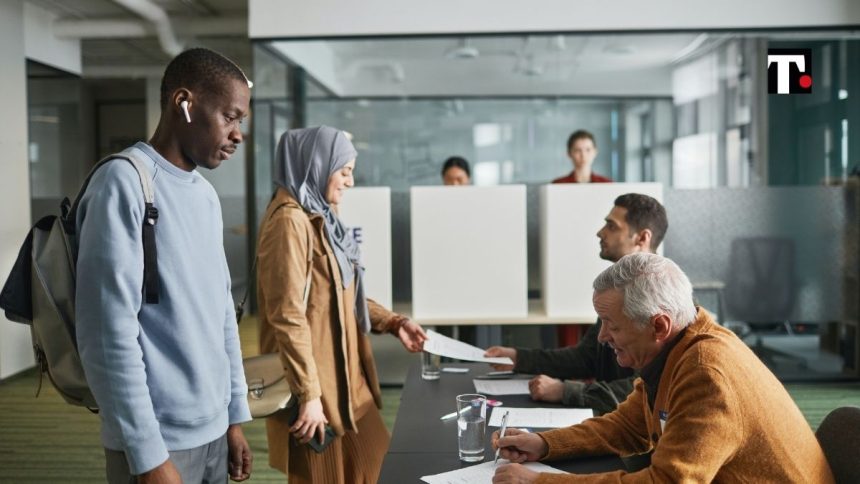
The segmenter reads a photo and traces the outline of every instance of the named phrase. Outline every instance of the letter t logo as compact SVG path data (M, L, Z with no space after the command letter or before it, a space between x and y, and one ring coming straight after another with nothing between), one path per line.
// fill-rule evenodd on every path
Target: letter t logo
M767 59L769 92L781 94L800 93L811 93L812 78L808 73L811 69L811 49L769 49ZM792 69L793 65L797 69Z

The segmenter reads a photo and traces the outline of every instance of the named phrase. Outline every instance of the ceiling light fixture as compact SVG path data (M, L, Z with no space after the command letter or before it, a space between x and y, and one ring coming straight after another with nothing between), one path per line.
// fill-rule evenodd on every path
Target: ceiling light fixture
M518 59L515 69L515 71L530 77L538 77L544 75L544 68L535 58L534 54L530 54Z
M543 75L544 71L543 67L535 64L534 63L530 63L522 69L522 73L527 76L532 77L538 77Z
M478 49L470 45L468 38L464 38L459 41L457 46L446 51L445 56L450 59L473 59L479 57L480 53Z
M636 49L632 45L626 44L609 44L603 47L604 53L615 55L630 55L635 53Z
M679 62L690 56L700 48L705 42L709 40L709 35L704 33L699 35L689 44L682 49L675 55L671 61L674 64Z

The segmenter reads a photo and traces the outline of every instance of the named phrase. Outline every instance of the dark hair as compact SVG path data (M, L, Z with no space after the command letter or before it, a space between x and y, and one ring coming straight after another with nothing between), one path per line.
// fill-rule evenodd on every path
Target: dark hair
M597 146L593 134L585 130L577 130L570 135L567 142L567 149L569 153L572 148L573 144L577 141L582 139L586 139L590 140L595 147Z
M447 159L444 163L440 174L444 177L445 173L451 168L456 167L462 169L467 175L467 176L471 177L470 171L469 164L467 160L458 156L454 156Z
M211 50L203 48L192 48L177 55L167 66L161 81L160 100L162 109L166 106L172 93L177 89L181 88L216 93L225 92L226 80L236 80L247 83L247 77L236 64L220 54Z
M650 248L655 251L659 246L663 239L668 229L668 221L665 209L657 200L647 195L635 193L628 193L615 198L614 205L620 207L627 209L626 221L629 226L631 231L640 231L646 229L650 229L652 233Z

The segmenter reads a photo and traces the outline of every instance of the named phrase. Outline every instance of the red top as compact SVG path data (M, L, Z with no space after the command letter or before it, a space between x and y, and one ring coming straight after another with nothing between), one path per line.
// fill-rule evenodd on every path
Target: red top
M569 174L563 177L558 178L553 180L552 183L576 183L575 170ZM609 178L598 175L593 172L592 171L589 182L592 183L610 183L614 181Z

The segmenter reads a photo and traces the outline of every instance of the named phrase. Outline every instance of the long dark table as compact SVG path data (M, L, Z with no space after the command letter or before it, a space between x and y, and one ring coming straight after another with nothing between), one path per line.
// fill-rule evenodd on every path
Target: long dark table
M456 411L455 395L475 392L472 380L490 370L488 365L479 363L467 364L462 363L444 364L443 367L469 368L470 372L463 374L443 372L439 380L431 381L422 380L420 376L420 363L410 366L403 390L388 452L385 456L379 482L385 484L418 483L421 476L436 474L475 464L461 462L458 457L457 426L456 418L441 421L440 416ZM565 471L584 474L626 469L623 462L618 456L602 456L551 462L547 464ZM508 407L562 407L558 405L532 401L528 395L487 396L505 403L497 409ZM490 437L496 428L488 426L485 436L485 461L493 459L495 453L490 450ZM487 423L492 413L488 407Z

